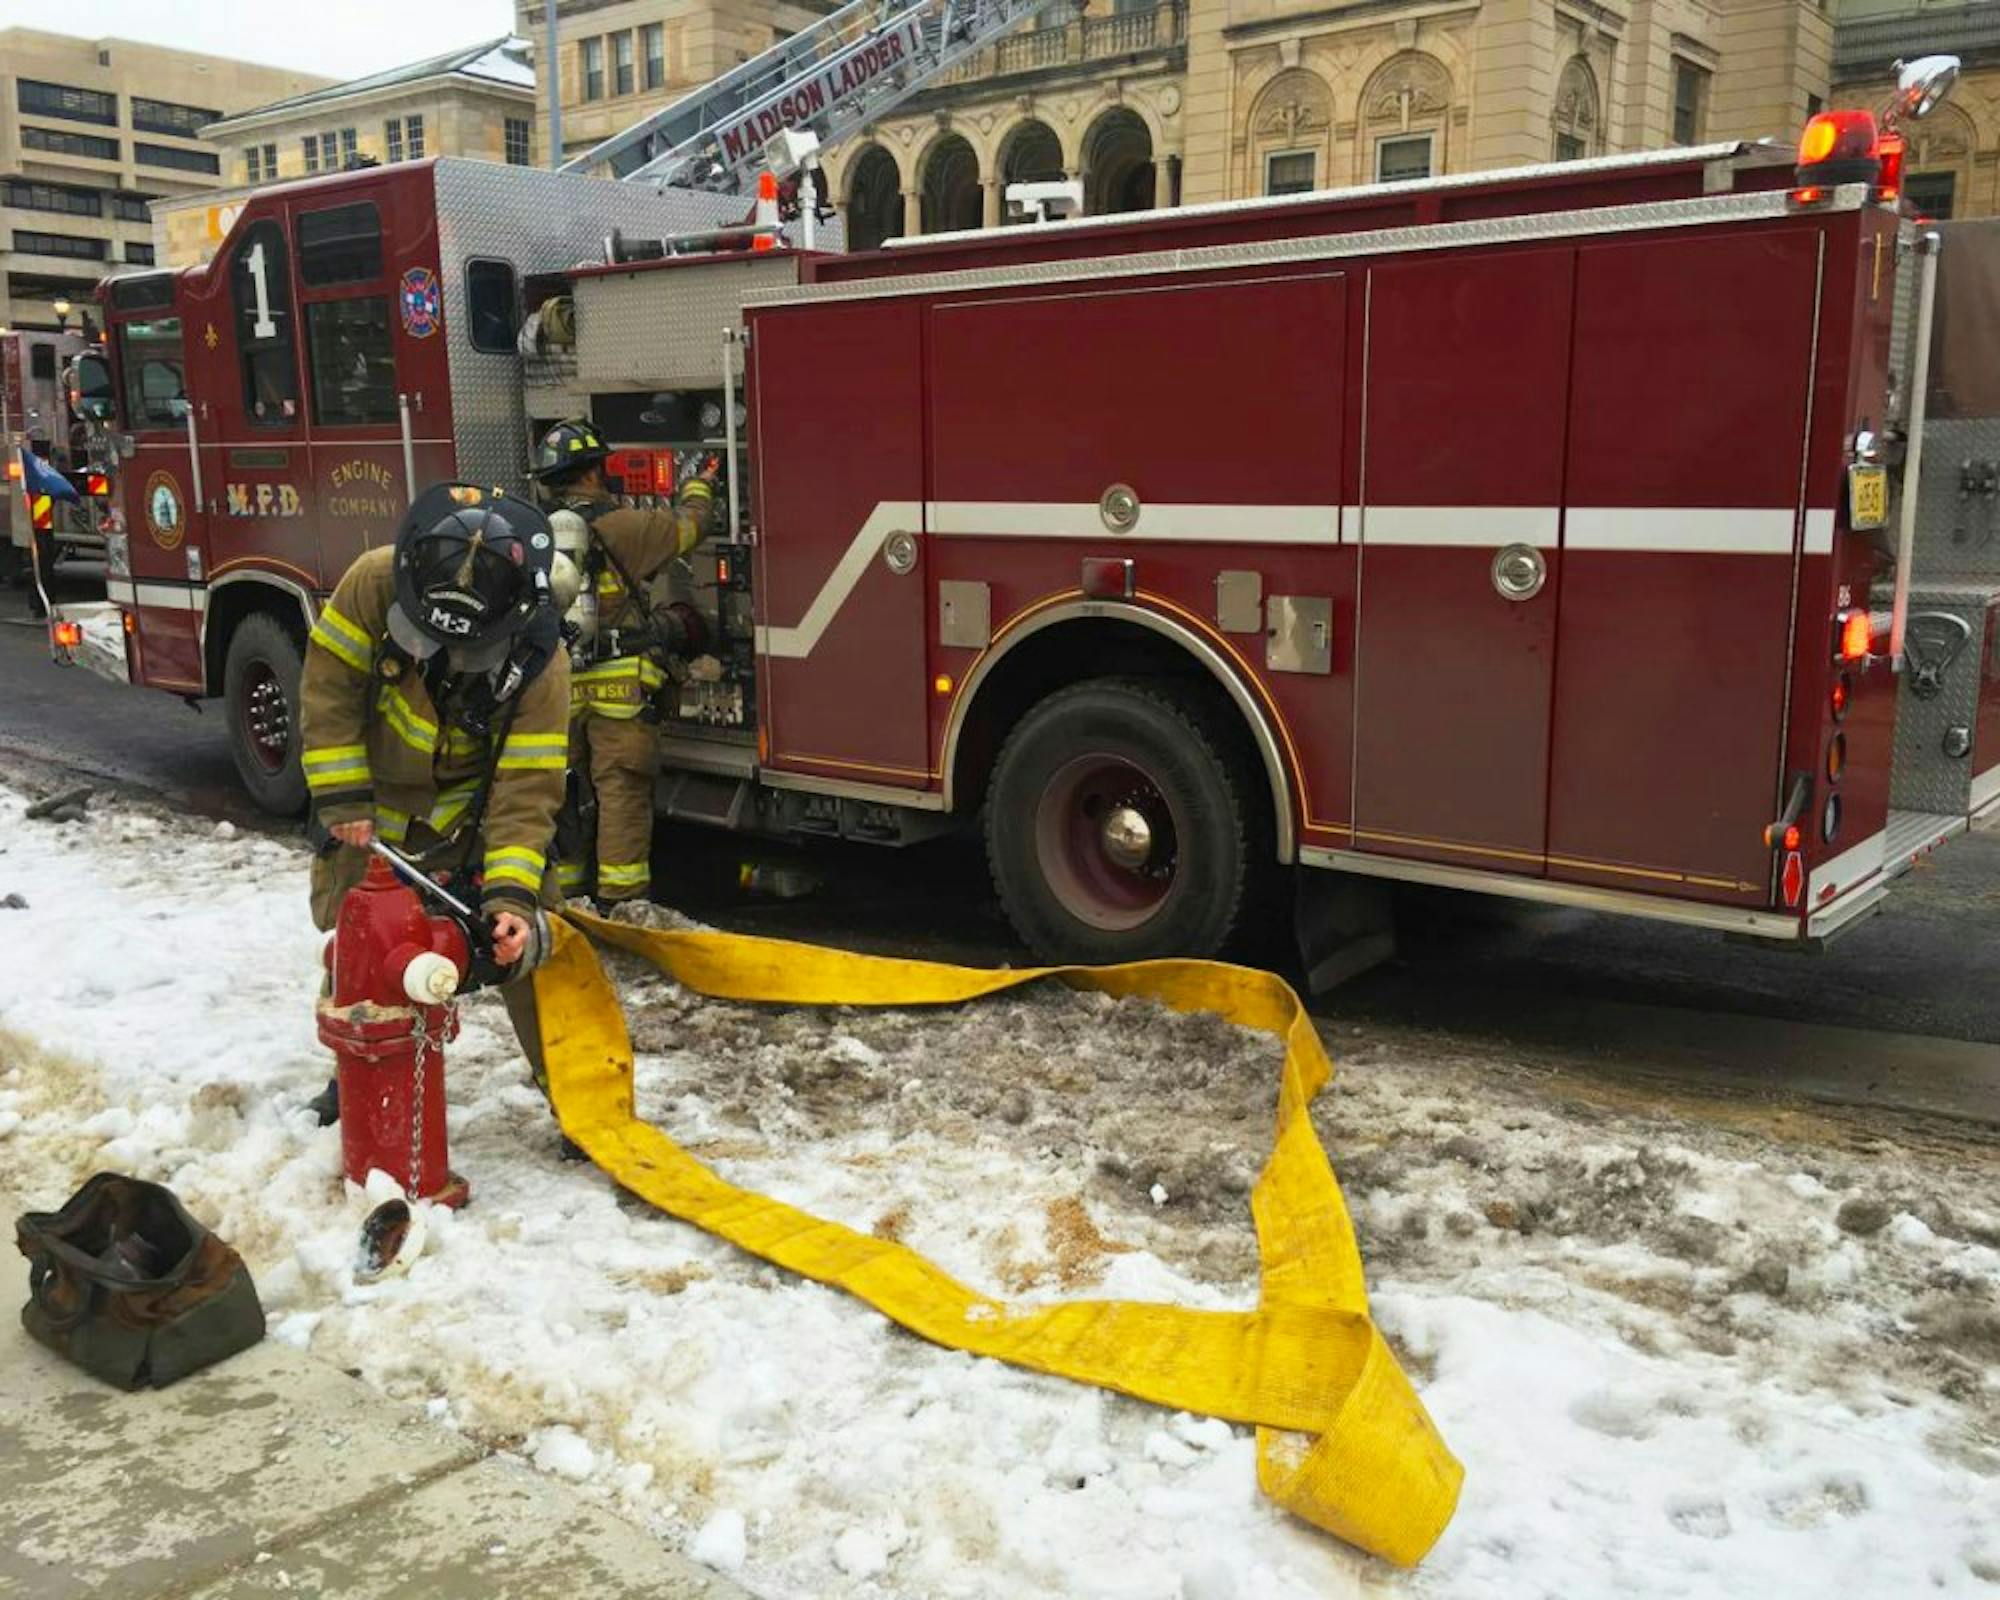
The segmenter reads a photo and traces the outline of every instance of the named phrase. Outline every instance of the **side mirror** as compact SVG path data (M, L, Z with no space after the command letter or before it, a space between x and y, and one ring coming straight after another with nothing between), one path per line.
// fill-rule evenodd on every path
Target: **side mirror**
M85 421L102 423L111 420L115 414L115 399L109 362L102 354L87 352L77 356L70 366L68 386L72 411Z
M1892 127L1905 120L1920 120L1931 112L1949 94L1959 75L1961 65L1959 57L1940 54L1897 63L1897 87L1882 117L1884 127Z

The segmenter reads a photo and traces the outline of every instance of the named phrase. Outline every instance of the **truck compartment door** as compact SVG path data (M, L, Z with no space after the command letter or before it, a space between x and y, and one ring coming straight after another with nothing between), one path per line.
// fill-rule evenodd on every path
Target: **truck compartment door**
M864 301L771 311L756 319L752 347L754 504L761 729L768 767L859 783L919 788L929 785L925 661L921 377L918 308L906 302Z
M1561 248L1397 262L1371 269L1368 285L1354 808L1358 848L1478 869L1542 873L1557 600L1562 563L1560 515L1574 252Z
M1550 808L1550 876L1610 887L1756 905L1770 898L1772 859L1760 831L1777 814L1794 581L1805 532L1801 491L1818 297L1819 238L1808 231L1729 233L1585 246L1579 254ZM1831 543L1831 513L1815 524L1820 558Z

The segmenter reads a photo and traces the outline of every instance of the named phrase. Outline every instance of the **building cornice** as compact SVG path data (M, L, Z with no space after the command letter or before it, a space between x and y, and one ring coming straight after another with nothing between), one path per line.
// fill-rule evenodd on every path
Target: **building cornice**
M445 72L386 86L362 90L348 96L334 95L304 105L238 114L209 124L201 130L201 139L217 142L239 133L335 120L357 108L378 106L419 94L431 94L445 88L471 94L487 94L533 109L538 100L534 89L455 72Z
M1349 0L1345 3L1230 25L1222 28L1222 38L1229 43L1248 42L1310 30L1321 24L1364 24L1378 21L1383 13L1394 12L1398 18L1418 21L1480 10L1480 0L1446 0L1442 3L1412 9L1407 0Z

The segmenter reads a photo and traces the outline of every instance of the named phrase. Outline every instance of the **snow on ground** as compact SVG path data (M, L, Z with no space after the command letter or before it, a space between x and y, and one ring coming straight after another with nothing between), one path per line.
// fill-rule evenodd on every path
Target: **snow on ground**
M24 790L0 782L0 902L0 1016L0 1194L52 1204L100 1165L162 1179L246 1254L279 1336L618 1504L669 1542L768 1596L1145 1597L1871 1595L2000 1594L2000 1216L1993 1151L1946 1137L1905 1139L1562 1091L1546 1074L1457 1054L1447 1041L1330 1029L1339 1074L1318 1115L1360 1226L1378 1313L1469 1474L1459 1517L1421 1570L1399 1574L1277 1514L1256 1495L1250 1433L924 1345L838 1292L793 1280L623 1196L589 1166L565 1165L495 1002L473 1000L449 1064L454 1162L475 1187L469 1211L431 1215L425 1252L406 1276L360 1286L350 1270L363 1199L339 1180L338 1139L301 1110L329 1071L310 1011L320 939L308 925L300 848L102 798L83 825L23 822ZM1255 1253L1244 1200L1268 1137L1277 1049L1263 1036L1106 997L1037 988L948 1014L721 1006L621 963L646 1114L734 1179L910 1243L984 1289L1031 1298L1088 1292L1235 1306L1255 1298Z

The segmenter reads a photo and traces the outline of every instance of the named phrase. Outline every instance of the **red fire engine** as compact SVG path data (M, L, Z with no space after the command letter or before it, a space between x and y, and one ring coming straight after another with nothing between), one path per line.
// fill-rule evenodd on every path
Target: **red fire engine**
M88 471L82 447L82 431L70 408L64 378L74 359L91 346L84 334L30 330L0 331L0 457L4 457L5 494L0 494L0 578L23 584L32 581L31 534L39 532L54 541L53 556L100 554L103 540L96 525L107 486L104 475ZM78 491L76 503L56 503L50 496L27 493L20 453L24 449L48 463Z
M662 586L698 636L661 709L663 813L735 828L902 843L982 818L997 885L1017 929L1045 956L1097 960L1218 951L1254 918L1277 868L1488 890L1798 942L1824 939L1877 905L1896 871L2000 800L2000 574L1948 573L1955 598L1928 601L1922 457L1937 239L1900 208L1900 140L1862 113L1816 118L1799 153L1738 144L930 239L861 255L736 245L741 199L445 160L330 177L256 193L211 267L115 278L105 286L124 524L113 562L134 681L226 700L246 781L275 808L301 803L291 714L304 627L356 551L389 536L415 488L447 476L516 483L535 429L583 413L620 446L615 475L633 498L659 497L705 456L725 463L729 522ZM1904 741L1928 662L1942 738ZM1930 648L1950 612L1980 649ZM1912 73L1909 112L1940 73Z

